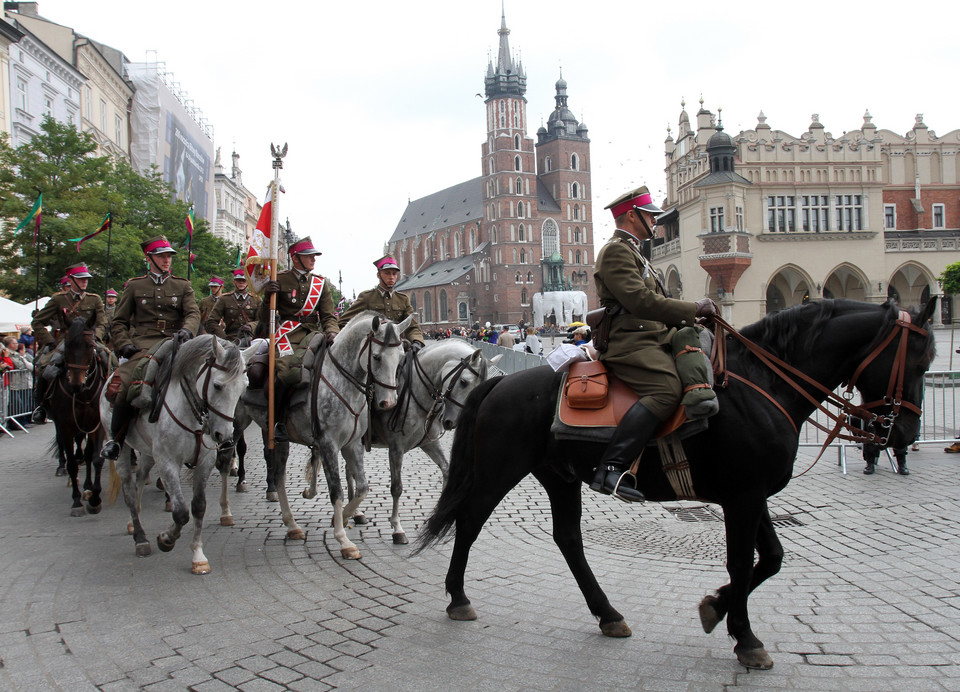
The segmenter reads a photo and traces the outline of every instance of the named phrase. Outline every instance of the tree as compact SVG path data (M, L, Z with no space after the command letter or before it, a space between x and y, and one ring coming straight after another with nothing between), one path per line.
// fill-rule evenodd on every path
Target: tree
M942 283L943 292L947 295L956 295L960 294L960 262L956 262L947 266L939 278Z
M140 242L163 233L175 247L182 248L174 261L173 273L186 277L188 257L185 249L187 232L184 224L189 205L175 199L174 191L155 168L141 176L125 161L93 156L96 146L92 137L67 124L44 118L39 136L15 149L0 140L0 217L9 220L0 236L0 289L14 299L22 302L34 299L37 282L37 253L39 249L39 297L56 291L65 266L84 261L94 276L89 285L90 291L103 292L108 286L119 290L126 278L142 275L145 268ZM190 276L199 295L205 294L210 274L224 274L235 265L237 250L209 234L209 223L198 218L193 239L196 275ZM38 243L34 245L32 227L14 236L13 229L26 216L39 193L43 193L43 214ZM70 239L84 236L96 229L108 211L112 219L112 229L82 244L80 255Z

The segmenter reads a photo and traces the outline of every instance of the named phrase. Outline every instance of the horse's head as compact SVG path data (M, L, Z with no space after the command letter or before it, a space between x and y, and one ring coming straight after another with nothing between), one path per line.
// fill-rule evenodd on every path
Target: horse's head
M235 344L211 335L209 339L193 339L182 346L177 360L185 361L186 365L200 363L198 368L193 369L193 382L181 381L183 392L191 392L187 396L188 400L192 398L191 386L195 386L196 401L189 401L191 408L196 408L195 416L204 419L203 432L211 437L218 446L233 441L233 418L237 403L246 386L246 378L244 374L244 355ZM192 375L185 369L185 377L188 381Z
M934 340L929 321L937 304L934 296L921 311L907 313L891 302L887 307L887 320L876 340L866 349L861 371L852 382L861 393L864 407L879 417L869 426L871 430L887 441L884 446L898 448L906 447L918 437L923 399L923 379L935 356Z
M89 319L78 317L73 320L68 329L64 341L64 361L66 366L67 384L72 389L77 390L83 387L89 374L96 369L94 330L97 316L91 315Z
M441 424L445 430L451 430L457 426L466 398L474 388L486 379L488 375L488 362L483 356L481 350L478 349L458 360L447 363L442 370L441 387L444 404L441 417ZM493 361L499 360L502 356L497 355Z
M356 349L357 366L361 370L365 370L368 384L372 386L373 406L380 410L388 410L395 406L397 401L397 371L403 352L401 345L401 335L412 323L412 315L398 324L385 320L375 313L371 313L362 320L356 318L350 322L334 344L334 348ZM364 336L362 329L364 324L369 324L369 328Z

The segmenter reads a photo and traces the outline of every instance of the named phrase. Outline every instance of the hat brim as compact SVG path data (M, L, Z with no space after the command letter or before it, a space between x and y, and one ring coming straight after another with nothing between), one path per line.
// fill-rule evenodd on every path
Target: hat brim
M92 275L89 273L83 272L85 273L77 273L71 274L69 278L92 278Z
M172 253L173 254L179 254L176 250L171 247L163 247L151 251L146 254L152 255Z
M296 251L292 254L299 255L321 255L322 252L314 248L307 249L300 251Z
M638 206L641 210L656 214L660 214L664 213L664 210L660 208L656 205L651 203L646 205Z

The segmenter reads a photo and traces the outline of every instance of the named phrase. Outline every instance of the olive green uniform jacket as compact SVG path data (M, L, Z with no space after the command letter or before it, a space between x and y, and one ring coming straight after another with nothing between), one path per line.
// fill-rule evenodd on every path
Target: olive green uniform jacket
M304 300L308 297L313 275L308 273L303 274L291 269L277 274L277 282L281 285L276 300L276 328L289 319L300 323L298 327L286 335L295 353L278 358L275 367L276 378L291 385L297 384L300 378L299 369L303 359L303 355L312 337L317 331L338 333L339 329L334 311L334 304L329 280L325 280L318 303L312 312L306 316L296 314L303 308ZM259 309L259 321L269 325L269 298L265 297Z
M256 329L257 317L261 303L260 299L248 293L241 297L235 291L222 296L213 307L204 324L205 330L210 333L235 342L239 341L239 330L245 324L250 326L253 333Z
M361 292L353 303L340 316L338 322L341 328L355 316L366 310L375 311L395 323L401 322L409 316L415 313L408 295L398 291L388 292L378 287ZM405 332L403 337L410 341L417 341L423 344L424 338L415 317L411 325Z
M207 320L213 309L219 302L222 296L215 296L211 294L205 297L199 301L200 319L200 323L206 329ZM208 328L207 331L211 331Z
M91 316L95 316L94 334L97 339L103 341L107 328L107 320L102 300L97 294L84 293L82 297L72 292L54 294L34 318L31 324L35 334L37 350L54 340L54 335L47 329L48 325L55 332L62 334L68 329L73 320L79 317L89 320Z
M597 255L594 272L598 298L602 306L615 308L621 305L624 311L613 317L607 351L600 356L600 360L639 395L641 403L662 420L673 414L682 397L682 388L671 352L671 338L677 328L695 325L696 303L666 297L652 268L642 257L639 243L628 232L618 229Z

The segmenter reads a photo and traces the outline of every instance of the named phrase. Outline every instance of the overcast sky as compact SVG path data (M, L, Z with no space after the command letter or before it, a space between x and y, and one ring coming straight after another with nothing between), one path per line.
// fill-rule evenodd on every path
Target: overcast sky
M40 15L123 51L132 62L156 55L210 120L226 166L234 147L239 154L244 184L261 198L272 176L269 143L287 144L280 212L299 236L309 235L321 251L316 269L336 281L341 270L347 296L376 283L372 261L381 255L408 202L481 174L480 153L486 132L482 83L489 57L497 51L501 0L438 0L343 2L253 2L249 0L166 0L149 4L124 0L40 0ZM682 98L693 122L702 95L706 109L721 113L728 133L754 128L761 109L772 127L798 137L808 128L813 112L833 135L860 128L868 108L878 128L906 134L918 112L938 136L960 128L956 78L960 71L960 53L955 44L960 4L941 0L916 5L857 2L803 3L694 1L669 3L504 0L511 48L526 69L530 137L550 113L560 68L568 85L569 107L588 127L591 140L595 241L600 246L613 231L603 207L622 192L647 183L660 201L665 191L663 145L668 124L676 131Z

